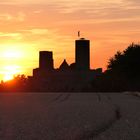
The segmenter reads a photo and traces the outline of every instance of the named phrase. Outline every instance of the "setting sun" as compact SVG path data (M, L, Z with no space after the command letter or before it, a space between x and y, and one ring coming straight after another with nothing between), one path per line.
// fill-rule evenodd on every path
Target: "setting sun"
M38 52L34 46L29 44L24 43L20 43L9 42L1 44L0 51L0 80L6 81L9 80L13 79L14 76L18 74L32 75L31 74L31 67L33 67L37 65L37 61L33 58L37 58L37 52Z
M20 66L5 66L3 76L4 74L3 80L6 81L13 79L15 75L19 74L21 71L21 70Z
M14 76L10 74L8 74L4 76L4 81L8 81L13 79Z

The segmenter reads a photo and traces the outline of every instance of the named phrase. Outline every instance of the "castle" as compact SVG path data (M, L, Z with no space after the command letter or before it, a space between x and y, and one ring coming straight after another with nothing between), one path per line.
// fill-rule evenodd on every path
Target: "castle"
M38 91L80 91L86 86L90 86L88 85L92 79L97 77L97 76L101 75L102 71L102 69L100 68L93 70L90 69L90 40L86 40L85 38L81 38L77 40L75 40L75 62L69 65L66 61L65 59L58 69L55 69L54 67L53 52L47 51L40 51L39 54L39 68L33 69L33 76L29 78L32 82L34 87Z

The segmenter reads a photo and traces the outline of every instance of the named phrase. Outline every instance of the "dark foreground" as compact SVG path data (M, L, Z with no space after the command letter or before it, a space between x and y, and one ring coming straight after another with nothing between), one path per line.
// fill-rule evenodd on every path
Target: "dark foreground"
M0 140L140 140L140 98L130 94L122 93L15 93L17 94L9 93L1 93L0 96Z

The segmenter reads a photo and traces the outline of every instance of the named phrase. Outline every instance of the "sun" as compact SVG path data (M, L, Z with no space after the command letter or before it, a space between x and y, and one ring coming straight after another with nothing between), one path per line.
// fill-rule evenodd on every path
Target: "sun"
M8 74L6 75L5 75L3 80L6 81L12 80L14 77L14 75Z
M19 74L20 72L21 74L21 67L16 65L8 65L10 66L5 66L4 69L5 70L3 76L4 74L3 79L3 81L8 81L13 79L15 75Z

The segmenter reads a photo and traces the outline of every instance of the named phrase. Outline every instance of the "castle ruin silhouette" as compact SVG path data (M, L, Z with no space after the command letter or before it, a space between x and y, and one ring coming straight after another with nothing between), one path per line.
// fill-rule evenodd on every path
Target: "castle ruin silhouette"
M39 68L33 69L33 75L34 76L30 77L31 82L38 92L39 91L81 91L84 87L89 86L90 81L97 77L97 76L101 75L102 71L102 68L100 68L92 70L90 68L90 40L86 40L85 38L81 38L77 40L75 40L75 62L69 65L66 61L64 58L64 60L58 69L55 69L54 67L53 52L49 51L40 51L39 54Z

